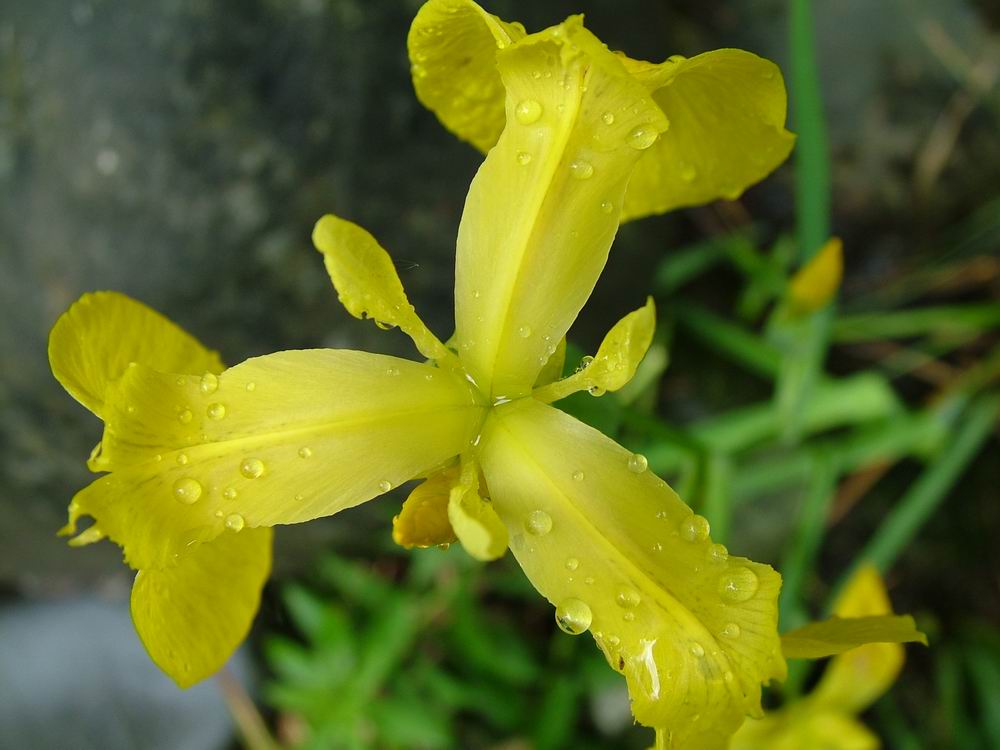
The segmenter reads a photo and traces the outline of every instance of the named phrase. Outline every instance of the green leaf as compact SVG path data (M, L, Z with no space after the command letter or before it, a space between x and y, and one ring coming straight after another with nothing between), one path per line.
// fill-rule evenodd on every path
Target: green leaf
M811 623L782 635L781 640L784 656L789 659L813 659L836 655L869 643L897 643L918 642L928 646L927 637L916 628L913 618L908 615L883 615L855 618L832 617L827 620Z

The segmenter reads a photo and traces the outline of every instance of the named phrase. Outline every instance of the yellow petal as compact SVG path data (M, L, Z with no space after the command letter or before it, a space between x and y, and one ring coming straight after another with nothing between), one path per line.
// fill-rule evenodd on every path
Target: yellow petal
M798 705L792 711L786 710L770 713L761 720L747 720L732 739L729 750L804 750L818 748L825 750L877 750L880 746L878 738L852 717L837 712L804 710Z
M456 322L461 358L482 390L496 399L525 396L590 294L605 263L617 226L624 190L635 163L667 125L663 115L617 59L573 17L558 27L527 37L498 52L497 63L506 88L507 127L477 173L469 192L459 231L456 266Z
M770 567L728 555L724 547L711 543L707 522L693 513L664 482L645 469L645 463L597 431L534 399L523 399L495 408L483 428L481 460L493 503L511 533L511 549L533 584L556 608L557 620L565 631L581 632L589 627L612 667L625 674L638 722L666 729L680 748L722 743L748 713L760 713L761 682L785 675L778 642L776 601L781 579Z
M604 338L595 356L591 358L576 373L542 388L536 389L533 395L536 399L548 403L561 399L575 392L586 389L595 392L617 391L631 380L651 344L655 327L655 306L650 296L645 306L628 314L617 323Z
M555 351L549 358L536 379L535 385L535 389L548 385L561 377L564 369L567 349L567 342L564 336L560 341Z
M865 644L876 643L895 643L918 642L927 645L927 637L916 628L913 618L908 615L881 615L851 618L833 617L827 620L811 623L782 635L781 640L782 650L786 658L813 659L840 654Z
M479 493L479 468L476 462L468 456L463 456L460 476L456 484L451 488L448 509L448 516L458 538L467 552L476 559L483 561L496 560L506 552L508 540L507 529L490 502L482 498Z
M420 353L430 359L440 359L450 356L447 350L416 314L406 295L390 256L367 231L355 224L332 215L326 215L316 223L313 233L313 242L324 257L324 262L342 303L352 315L358 318L372 318L382 327L399 327L412 338Z
M505 123L504 90L495 59L497 50L525 36L523 25L504 22L469 0L431 0L422 6L413 21L407 40L414 88L421 103L433 112L447 129L485 153L497 142Z
M238 533L229 531L208 544L203 544L186 556L175 566L160 570L142 570L136 575L131 598L132 618L139 636L154 662L183 689L217 672L246 636L258 608L262 587L269 574L271 563L272 530L268 529L247 529Z
M59 318L51 331L48 347L50 366L56 378L73 397L98 416L102 416L107 386L120 378L130 362L138 362L162 371L196 374L207 372L218 373L224 369L217 353L209 350L189 334L152 309L122 294L114 292L97 292L84 295Z
M896 643L880 643L861 646L838 656L830 661L820 681L810 696L810 700L821 706L857 713L863 711L889 689L901 671L905 657L904 648ZM891 604L880 576L872 565L859 567L843 591L834 609L835 614L841 617L860 617L892 613Z
M396 543L405 548L425 548L454 542L456 537L448 516L449 495L452 487L457 481L459 472L457 466L435 473L412 491L404 503L400 512L393 520L393 538Z
M287 351L250 360L227 370L208 386L198 377L161 374L138 365L129 368L109 401L103 453L112 472L80 492L71 507L71 522L81 515L92 515L101 531L124 548L126 558L134 568L163 567L193 543L216 537L235 516L249 527L301 522L352 507L438 466L465 449L475 435L483 413L466 381L444 370L392 357L342 350Z
M790 279L788 290L788 300L792 312L798 314L807 314L825 307L835 295L841 283L843 274L843 264L842 243L839 238L833 237Z
M736 199L743 190L764 178L788 157L795 137L784 129L787 99L781 72L773 63L743 50L721 49L686 59L677 57L658 65L622 58L630 71L645 85L670 122L670 128L640 161L629 184L622 216L623 221L723 198Z

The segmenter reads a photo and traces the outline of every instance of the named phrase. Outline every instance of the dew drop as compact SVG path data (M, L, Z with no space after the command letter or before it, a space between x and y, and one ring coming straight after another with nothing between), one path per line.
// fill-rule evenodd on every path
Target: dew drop
M591 396L596 397L600 397L606 394L606 388L594 384L588 387L588 392Z
M217 518L221 518L225 515L224 514L222 510L216 510L213 515Z
M207 395L213 393L218 389L219 383L219 379L214 373L206 372L201 378L199 385L199 388L202 393Z
M178 465L184 466L189 462L189 458L187 454L182 452L182 453L178 454L176 461L177 461Z
M246 479L255 479L259 477L263 474L265 468L264 464L260 459L254 458L248 458L243 461L240 467L240 472Z
M298 451L298 455L300 458L307 459L313 455L313 451L308 447L301 447Z
M178 415L178 419L181 424L189 424L193 418L193 414L190 409L183 409Z
M515 107L515 116L519 123L523 125L529 125L539 120L542 113L542 105L536 101L531 99L527 99L522 101Z
M525 529L531 534L535 536L544 536L550 532L553 524L551 516L543 510L535 510L530 513L525 521Z
M386 374L391 377L399 376L400 370L396 367L391 367L387 369Z
M623 621L630 622L634 621L635 617L635 613L631 611L626 611L623 615Z
M226 517L224 523L227 528L232 531L237 532L241 531L245 525L245 520L242 515L233 513Z
M256 383L252 381L251 381L247 383L245 387L247 392L254 392L256 389Z
M588 367L593 361L595 357L588 355L584 355L581 359L578 365L574 371L578 373L582 371Z
M620 589L616 597L616 602L620 607L628 609L634 608L640 603L641 599L640 594L634 589L628 587Z
M387 480L381 480L378 485L379 490L384 493L392 489L391 483Z
M659 520L665 520L668 516L667 512L663 510L659 510L655 515L655 517Z
M228 488L222 493L224 498L228 500L233 500L237 497L238 493L233 487Z
M615 117L613 113L609 111L607 111L602 114L602 121L607 125L611 125L615 122Z
M601 204L601 208L604 213L608 214L612 213L614 207L613 203L609 200L604 200Z
M596 580L592 577L589 576L584 579L584 583L587 585L593 585L595 581Z
M728 559L729 555L728 550L725 545L716 543L711 545L708 550L709 560L714 563L725 563Z
M740 603L748 600L755 594L759 586L759 581L756 575L749 568L739 567L722 575L719 580L718 591L724 600L731 603Z
M682 538L689 542L700 542L706 540L710 534L710 524L704 517L697 514L693 514L683 520L680 525L680 534Z
M529 152L523 151L518 151L516 158L519 165L524 166L528 165L532 161L532 156Z
M592 611L586 603L576 598L568 598L558 605L555 612L555 617L557 624L562 631L571 635L578 635L584 633L590 626L592 622Z
M220 420L224 418L226 414L226 407L220 403L212 403L207 408L206 412L208 417L213 420Z
M741 629L739 625L733 622L729 622L721 629L720 635L727 638L738 638L741 633Z
M571 175L575 178L581 180L589 179L594 173L594 167L590 162L578 159L570 163L569 167Z
M154 460L159 463L160 462L162 461L162 457L163 458L161 454L157 454L154 456Z
M581 482L585 479L585 475L583 471L578 470L573 473L572 477L574 481Z
M642 473L646 471L648 467L648 461L644 455L640 453L634 453L629 456L628 463L628 470L634 473Z
M693 643L690 647L690 652L694 657L699 658L704 657L705 653L704 647L698 643Z
M657 552L661 552L664 548L662 543L658 542L655 542L652 547L652 551Z
M532 331L530 327L525 325L518 328L518 335L522 338L530 338Z
M175 384L178 386L184 386L186 383L186 379L182 376L178 376L175 380Z
M566 560L565 567L568 569L566 570L575 571L579 568L579 561L576 557L571 557Z
M473 299L479 299L481 296L481 292L478 290L473 290L472 295Z
M296 494L294 497L295 501L300 502L301 502L305 499L303 494Z
M196 480L190 477L186 477L177 480L173 486L173 494L176 500L184 504L190 505L196 502L202 495L203 489L200 483Z
M733 672L727 670L723 676L724 681L728 684L732 684L735 680L735 676Z
M654 128L647 126L638 126L631 131L627 137L627 141L630 146L637 150L644 150L652 146L658 137L658 133Z

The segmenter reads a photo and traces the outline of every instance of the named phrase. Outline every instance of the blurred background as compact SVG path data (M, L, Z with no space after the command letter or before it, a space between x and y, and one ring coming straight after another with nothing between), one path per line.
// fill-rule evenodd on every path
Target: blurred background
M0 13L0 466L0 748L251 748L538 748L641 748L651 744L650 732L632 724L625 687L588 638L565 637L510 557L483 568L457 548L404 553L390 542L390 522L406 490L331 518L277 531L276 568L250 639L224 676L182 694L148 662L128 619L129 572L109 542L74 551L54 535L72 495L91 480L83 462L100 435L100 423L62 391L47 369L46 334L58 315L86 290L118 289L167 314L233 363L261 353L300 347L346 347L413 355L405 338L351 319L340 305L308 237L315 219L331 210L370 229L392 253L411 299L438 336L451 333L454 240L467 187L482 157L445 131L413 96L404 40L417 0L79 0L4 0ZM863 558L883 569L897 611L914 613L933 647L909 649L901 680L863 717L889 748L1000 748L1000 421L1000 7L992 0L815 0L813 24L800 24L803 0L491 0L488 10L537 30L578 11L609 46L651 60L731 46L749 49L803 75L790 95L800 156L739 199L627 224L619 233L606 273L571 334L570 367L595 348L609 326L653 293L661 317L656 342L636 381L621 394L575 396L562 406L645 455L732 549L783 570L782 627L825 614L838 583ZM785 314L788 279L831 233L843 238L846 270L836 310L792 318ZM773 706L814 681L815 671L798 669Z

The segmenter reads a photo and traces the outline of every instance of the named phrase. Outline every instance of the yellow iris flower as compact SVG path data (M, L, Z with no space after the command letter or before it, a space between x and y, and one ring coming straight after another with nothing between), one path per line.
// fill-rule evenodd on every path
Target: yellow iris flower
M769 712L760 720L748 720L731 740L730 750L800 750L804 748L825 748L829 750L877 750L881 745L879 739L855 718L890 688L902 669L905 649L897 643L883 642L860 646L834 657L827 666L818 684L808 695L774 712ZM862 567L852 578L835 605L835 614L842 618L870 618L891 613L892 609L882 580L873 567Z
M772 568L730 554L710 538L709 525L647 468L645 460L549 404L573 392L616 390L632 377L653 336L654 310L650 302L614 325L594 358L563 380L564 336L599 279L620 220L740 192L786 157L793 139L783 128L786 97L774 64L732 49L652 66L611 52L576 17L534 35L489 15L471 2L431 0L418 14L409 38L418 95L454 130L489 152L469 190L456 246L456 336L446 346L425 326L409 303L389 256L370 234L343 219L327 215L317 223L313 236L342 302L352 314L407 332L426 362L343 350L286 351L251 359L229 369L192 337L136 301L114 293L87 294L56 322L49 347L52 370L69 392L104 421L104 434L88 465L102 475L73 499L64 533L75 534L82 515L95 520L70 543L85 544L106 537L122 547L126 562L138 571L131 600L136 629L154 661L183 687L215 672L248 631L271 563L271 527L328 516L421 477L394 523L393 536L404 546L427 546L457 539L478 560L496 559L509 547L567 633L590 632L612 666L626 677L637 721L659 728L676 748L721 747L747 715L760 715L761 684L786 673L777 630L778 575Z

